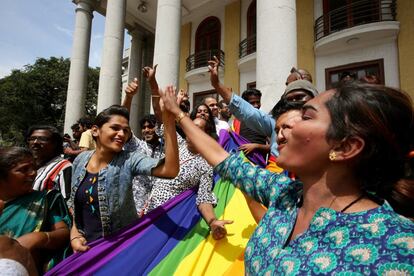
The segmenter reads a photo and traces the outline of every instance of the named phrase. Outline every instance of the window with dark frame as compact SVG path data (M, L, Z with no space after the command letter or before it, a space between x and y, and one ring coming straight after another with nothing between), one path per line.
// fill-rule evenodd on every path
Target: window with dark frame
M217 92L213 89L214 90L210 90L199 92L197 92L193 94L193 108L194 108L199 104L203 102L206 97L212 97L219 101L219 98Z
M246 84L246 88L249 89L255 89L256 87L256 81L252 82L250 82Z
M355 76L355 80L360 80L368 76L375 76L378 81L378 84L384 84L384 59L376 59L378 60L373 60L354 63L333 67L325 69L325 80L326 90L336 86L340 80L342 76L346 73Z

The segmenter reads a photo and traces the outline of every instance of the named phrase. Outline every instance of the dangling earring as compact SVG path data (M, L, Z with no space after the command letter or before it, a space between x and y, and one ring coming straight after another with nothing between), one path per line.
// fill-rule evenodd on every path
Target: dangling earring
M335 151L330 151L329 155L329 159L332 161L336 160L336 156L337 158L336 153Z

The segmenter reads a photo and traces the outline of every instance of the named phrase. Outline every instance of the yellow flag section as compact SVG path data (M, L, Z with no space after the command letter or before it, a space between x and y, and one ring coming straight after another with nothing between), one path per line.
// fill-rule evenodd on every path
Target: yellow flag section
M242 260L244 250L249 239L257 225L252 216L242 193L239 189L235 189L234 194L224 210L223 214L218 218L221 220L234 220L233 224L226 225L227 233L227 237L221 240L214 240L210 235L197 246L190 255L183 259L175 272L175 275L221 275L232 268L235 263L237 264L237 274L232 274L232 276L239 275L244 275L243 261L240 266L240 259ZM229 185L229 183L220 182L221 185Z

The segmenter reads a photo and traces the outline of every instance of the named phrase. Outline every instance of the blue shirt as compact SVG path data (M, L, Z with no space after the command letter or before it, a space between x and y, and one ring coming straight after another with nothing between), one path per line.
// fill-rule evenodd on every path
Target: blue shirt
M271 115L264 112L254 107L249 103L239 96L233 93L229 104L229 108L232 114L249 128L257 132L262 135L267 137L271 137L271 154L274 156L278 156L277 144L276 140L277 134L275 130L275 121Z
M384 202L380 207L365 211L352 213L341 213L328 208L320 208L315 214L307 230L286 245L295 224L298 210L297 204L302 194L303 184L297 180L293 182L284 175L274 174L254 166L235 155L231 155L216 167L215 171L224 179L229 180L251 196L269 207L267 212L259 224L248 243L245 252L245 267L247 275L308 275L312 274L359 275L384 275L388 273L392 275L414 275L414 225L411 221L396 214L388 203Z
M132 152L122 151L116 154L111 162L104 168L99 171L97 184L99 208L102 225L103 236L110 234L128 225L138 218L132 192L132 179L138 174L151 175L151 170L164 160L151 158L139 152ZM86 167L94 151L88 151L82 153L75 159L73 164L72 187L71 197L68 203L69 207L74 208L76 226L80 225L77 219L77 212L73 203L77 191L80 185L87 174Z

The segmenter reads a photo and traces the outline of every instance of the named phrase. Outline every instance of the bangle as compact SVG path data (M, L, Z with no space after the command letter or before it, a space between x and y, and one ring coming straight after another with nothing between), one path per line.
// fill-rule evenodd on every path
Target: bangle
M160 98L160 95L150 95L153 97Z
M175 119L177 123L181 123L180 122L184 117L186 117L186 115L182 110L177 116Z
M47 243L46 241L45 246L50 242L50 236L48 232L42 232L46 235L47 239Z
M76 239L81 238L85 238L82 236L77 236L75 237L71 239L70 238L70 242L71 242Z

